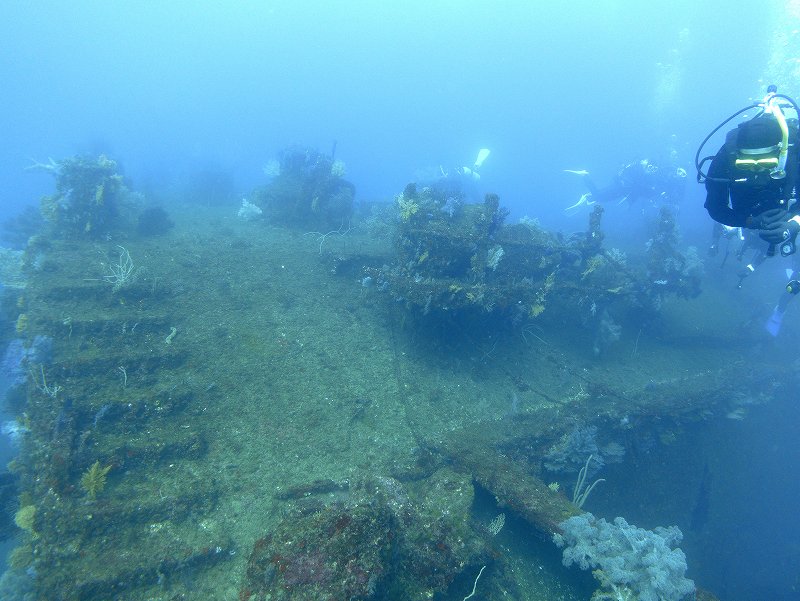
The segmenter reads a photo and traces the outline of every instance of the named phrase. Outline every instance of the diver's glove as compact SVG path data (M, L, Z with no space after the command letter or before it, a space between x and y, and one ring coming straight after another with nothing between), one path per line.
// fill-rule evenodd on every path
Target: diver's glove
M786 241L794 241L800 229L800 224L796 218L786 220L768 225L770 226L759 231L760 238L771 244L780 244Z
M787 218L787 210L780 208L775 208L763 212L757 215L750 215L746 221L745 227L749 229L765 231L776 230L782 229Z

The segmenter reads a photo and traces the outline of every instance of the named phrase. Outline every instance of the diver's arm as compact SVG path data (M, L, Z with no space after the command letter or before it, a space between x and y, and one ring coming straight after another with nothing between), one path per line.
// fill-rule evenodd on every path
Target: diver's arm
M708 172L708 178L705 183L707 194L705 205L706 210L714 221L732 227L746 227L746 216L739 216L729 205L729 187L724 146L713 159ZM719 179L725 181L715 181Z
M728 185L723 183L706 181L707 195L705 205L706 210L713 220L724 225L732 227L746 227L746 219L736 214L728 205Z

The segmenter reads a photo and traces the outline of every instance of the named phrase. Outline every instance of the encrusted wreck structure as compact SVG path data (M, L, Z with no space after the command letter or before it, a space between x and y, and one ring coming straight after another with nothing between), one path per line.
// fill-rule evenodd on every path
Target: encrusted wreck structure
M647 467L668 459L693 424L786 393L796 377L785 365L731 377L740 348L731 343L699 368L658 339L624 340L626 357L605 364L586 351L633 315L658 315L670 295L695 295L699 276L665 212L646 255L637 261L605 247L599 208L590 217L588 232L567 239L530 222L510 225L496 195L475 206L410 185L392 206L390 222L357 224L322 246L297 231L349 216L349 205L299 203L294 192L261 205L266 213L283 214L293 227L245 222L215 208L174 214L175 227L144 236L124 211L111 221L98 220L84 204L65 205L24 251L24 284L4 296L2 308L16 382L5 404L14 414L20 454L13 463L14 518L20 537L0 590L5 597L79 601L169 599L461 599L478 589L484 598L585 599L586 581L573 585L550 540L565 520L601 503L636 501L651 510L682 511L688 492L670 489L666 477L625 486L624 462ZM423 343L419 323L441 325L426 332L433 339L460 323L474 325L477 344L445 355ZM535 546L523 552L503 536L503 527ZM703 476L680 463L687 491ZM535 322L535 344L514 332ZM763 399L742 396L742 386L764 389ZM394 237L373 235L377 226L395 231ZM483 348L481 335L491 330L494 338ZM76 193L59 187L62 200Z
M540 321L581 323L594 332L593 343L598 354L608 342L619 337L620 322L653 318L666 295L693 297L699 294L702 267L693 250L681 250L674 220L667 209L662 210L644 264L628 261L623 252L603 245L602 207L596 206L590 216L587 231L567 238L543 229L536 221L526 218L515 224L506 223L507 213L496 195L488 194L482 204L465 204L459 196L448 195L435 187L418 188L411 183L396 200L395 256L388 265L365 269L365 275L406 309L411 319L456 323L476 331L515 327Z
M352 215L355 190L355 185L344 179L345 167L343 162L323 153L307 148L291 147L281 151L279 159L271 163L265 170L272 180L257 189L251 194L251 202L261 208L268 222L293 227L324 228L346 228Z

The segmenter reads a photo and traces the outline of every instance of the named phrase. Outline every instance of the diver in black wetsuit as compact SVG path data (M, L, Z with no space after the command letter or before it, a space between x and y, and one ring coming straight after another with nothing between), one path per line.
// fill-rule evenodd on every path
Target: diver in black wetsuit
M793 143L797 133L796 125L791 129L790 144L782 177L773 177L772 172L778 165L782 131L776 118L763 115L741 124L737 129L730 131L724 145L712 160L705 183L707 194L705 206L712 219L724 225L757 230L761 239L774 245L784 241L784 231L789 230L789 235L795 235L800 227L800 220L794 218L794 212L790 212L790 205L797 176L798 164L797 150Z
M763 241L765 257L774 256L777 247L783 257L795 254L795 240L800 228L800 217L796 200L796 188L800 171L800 160L796 143L798 132L797 118L787 120L783 109L793 109L798 112L796 103L788 97L776 94L776 88L771 86L767 96L760 105L752 105L732 115L707 136L696 155L699 182L705 183L707 194L705 207L713 220L726 226L750 230ZM701 150L710 137L726 123L744 111L756 107L760 108L760 113L727 133L725 143L715 156L699 160ZM767 331L774 336L778 335L783 315L792 296L800 292L800 274L795 269L787 288L766 325ZM702 166L707 160L712 160L707 174L702 173ZM789 103L779 104L779 99L784 99Z
M567 172L583 176L583 181L589 192L581 197L578 203L567 208L567 211L598 202L602 204L627 201L631 206L641 201L649 203L680 204L685 190L686 171L681 168L669 168L663 169L645 159L630 163L624 166L609 184L599 188L586 171L565 170Z

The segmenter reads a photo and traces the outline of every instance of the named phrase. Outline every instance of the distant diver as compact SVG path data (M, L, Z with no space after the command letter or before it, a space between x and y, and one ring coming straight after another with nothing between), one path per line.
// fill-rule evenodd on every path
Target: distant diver
M474 201L480 200L481 196L478 184L481 178L480 171L485 161L491 153L490 149L480 148L472 167L464 166L458 167L447 170L440 165L439 169L441 176L433 185L439 190L449 194L460 195Z
M580 197L579 201L564 210L568 212L599 202L603 204L615 202L619 204L626 202L632 205L642 202L655 203L679 204L684 195L686 172L683 168L662 168L647 159L643 159L624 165L610 183L600 188L592 179L588 171L564 169L564 172L581 176L588 192Z
M770 85L762 102L749 105L732 114L709 133L699 147L695 157L698 182L705 184L706 192L705 208L713 220L728 227L748 229L760 239L764 258L772 257L778 252L783 257L795 256L797 235L800 230L800 217L796 190L800 169L800 157L796 143L798 136L798 106L792 98L777 92L777 86ZM780 331L784 312L792 298L800 291L800 271L794 266L785 290L764 327L770 335L777 336ZM756 114L727 133L725 142L715 156L700 157L703 148L712 136L735 117L751 109L758 109ZM707 173L702 171L707 161L711 161ZM794 116L786 117L786 111L794 110ZM751 272L757 264L751 262Z
M447 172L440 164L440 171L443 177L447 178L458 177L462 177L472 181L476 181L480 180L480 170L483 164L490 154L491 152L489 149L481 148L478 153L475 161L471 167L464 166L455 168Z

